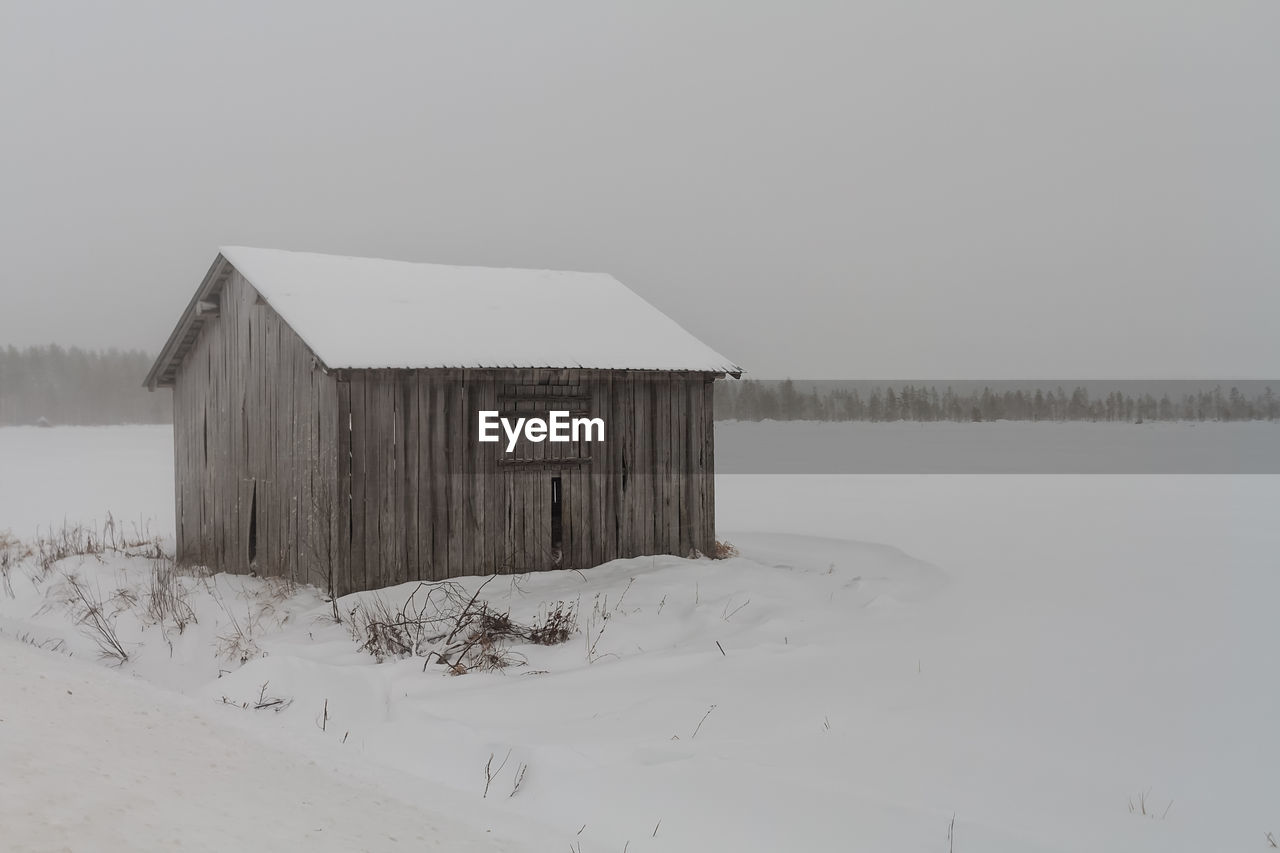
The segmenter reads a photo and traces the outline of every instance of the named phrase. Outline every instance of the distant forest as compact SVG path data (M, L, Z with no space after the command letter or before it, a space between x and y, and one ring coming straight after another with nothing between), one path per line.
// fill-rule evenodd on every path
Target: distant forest
M855 389L835 387L820 391L816 386L802 391L790 380L740 381L716 382L716 416L717 420L918 421L976 422L1002 420L1048 421L1239 421L1280 419L1280 399L1270 387L1250 397L1237 387L1204 389L1172 396L1115 392L1091 398L1087 388L1075 385L1069 393L1061 386L1028 390L963 390L911 384L877 386L864 394Z
M140 423L167 423L171 421L171 397L170 393L151 393L141 386L153 360L152 355L136 350L117 350L95 351L51 345L24 348L0 348L0 425L29 425L43 422L53 425L94 425Z
M1219 421L1280 420L1280 396L1256 381L1250 394L1232 385L1168 393L1160 387L1178 387L1176 383L1153 384L1154 393L1114 390L1093 395L1082 385L1035 388L993 388L968 382L959 387L906 383L847 387L847 383L807 383L788 380L742 380L716 382L716 416L718 420L921 421L969 422L1003 420L1052 421ZM150 393L140 385L154 358L139 350L89 350L51 345L23 348L0 348L0 425L93 425L171 422L171 395L167 392ZM1124 387L1148 384L1131 382Z

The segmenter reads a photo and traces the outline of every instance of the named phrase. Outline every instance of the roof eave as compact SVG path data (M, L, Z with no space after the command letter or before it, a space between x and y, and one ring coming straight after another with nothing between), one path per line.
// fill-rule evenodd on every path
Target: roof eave
M232 269L231 265L223 255L219 253L179 320L144 380L143 386L152 391L159 387L173 387L173 374L191 344L193 334L197 334L203 324L198 306L224 284Z

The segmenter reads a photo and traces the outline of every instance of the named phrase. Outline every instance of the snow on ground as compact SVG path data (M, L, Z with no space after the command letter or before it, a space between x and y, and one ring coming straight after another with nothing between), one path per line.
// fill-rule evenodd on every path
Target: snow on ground
M205 700L208 707L298 741L301 751L349 755L482 800L485 762L495 756L492 811L543 822L588 849L734 849L827 848L862 823L884 820L880 805L848 803L829 777L843 759L839 744L855 736L845 710L848 678L813 677L846 642L849 612L926 598L942 580L939 571L888 547L831 542L794 565L776 568L745 559L689 561L665 556L619 561L589 572L568 571L499 579L485 589L487 600L523 622L533 621L547 602L575 602L582 632L560 647L515 646L528 664L500 673L451 677L418 658L377 664L331 616L331 608L311 588L291 592L279 583L224 575L180 580L193 618L180 634L174 624L147 624L152 565L145 557L68 557L42 578L38 569L15 569L0 631L79 658L95 659L100 648L55 601L67 600L67 576L90 581L90 597L102 602L129 660L119 669ZM377 594L398 607L418 586L409 583ZM366 595L340 599L340 611L348 615ZM483 580L462 580L469 597ZM521 765L529 769L512 797ZM253 708L278 699L288 707ZM779 811L763 823L749 817Z
M549 850L551 836L547 833L534 845L528 827L520 827L521 841L437 810L429 813L411 799L412 781L401 780L400 796L348 774L326 772L303 752L275 748L226 724L201 703L116 672L14 642L0 642L0 671L3 675L4 699L0 706L0 847L8 851L304 850L343 853L358 850Z
M789 495L803 495L803 507L771 508L780 478L742 476L720 482L717 515L743 531L784 527L805 536L831 533L903 543L913 554L942 566L950 580L945 593L867 629L875 648L856 668L873 693L856 697L877 733L863 756L876 768L874 790L881 796L955 809L960 818L1024 833L1047 850L1265 850L1264 832L1280 833L1280 684L1273 676L1280 632L1275 603L1280 599L1280 478L1269 476L791 477ZM1126 806L1145 790L1161 814L1154 819L1135 819ZM727 534L747 544L754 535Z
M102 524L108 511L124 526L149 523L157 532L174 530L173 429L168 424L119 427L0 427L0 528L22 538L34 537L40 529L61 528L64 521Z
M256 816L313 800L371 851L396 847L363 829L371 806L355 793L378 798L396 827L411 808L453 848L486 829L534 849L623 850L945 850L953 814L955 851L1180 851L1266 849L1265 832L1280 833L1280 687L1270 675L1280 630L1274 607L1280 588L1277 477L724 476L718 479L719 527L743 555L723 561L640 558L594 569L495 579L482 592L492 605L530 622L559 600L577 603L580 632L562 646L513 646L526 663L500 672L452 676L419 658L375 663L315 590L226 575L178 579L195 618L183 630L145 617L155 563L144 556L69 557L44 574L30 563L10 571L12 593L0 591L0 747L25 757L0 765L0 792L25 785L32 792L17 810L0 797L0 824L22 826L29 849L58 849L55 821L117 796L93 769L120 763L180 825L182 799L153 787L179 764L213 785L243 763L242 785L216 786L244 826L291 832ZM168 517L170 446L149 429L73 431L49 442L62 456L35 460L29 431L0 430L0 459L27 458L22 471L59 480L43 508L26 498L44 487L7 478L0 490L0 518L41 519L120 480L123 515L149 512L131 480L165 482L149 502L151 516ZM68 575L91 581L90 592L119 611L114 622L129 662L86 670L99 649L62 604ZM55 698L33 680L35 662L57 688L102 690L92 726L65 703L44 727L18 691L40 690L41 710ZM314 761L313 781L292 785L298 799L263 800L257 782L265 772L240 745L265 739L289 758L271 759L284 777ZM201 723L172 731L187 751L171 756L159 734L135 726L137 697ZM115 473L80 461L136 440L139 452ZM128 846L102 835L101 849L163 848L167 830L139 827ZM192 828L187 844L222 849L210 820ZM377 593L398 606L417 588L408 585ZM225 742L227 759L204 775L204 758ZM78 732L72 751L52 738L64 726ZM44 753L60 757L43 770L23 764ZM496 772L486 798L484 766L491 755ZM340 599L344 616L370 595ZM354 787L348 806L324 799ZM16 636L46 648L14 651ZM156 753L136 748L154 736ZM468 595L484 581L464 579Z

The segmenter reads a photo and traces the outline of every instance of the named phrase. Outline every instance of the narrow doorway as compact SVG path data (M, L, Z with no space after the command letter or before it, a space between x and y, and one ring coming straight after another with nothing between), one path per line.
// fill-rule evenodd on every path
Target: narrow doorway
M562 559L562 485L560 477L552 477L551 482L551 553L553 565L559 566Z
M250 567L255 566L257 553L257 540L258 536L257 527L257 483L254 479L251 501L248 535L248 559Z

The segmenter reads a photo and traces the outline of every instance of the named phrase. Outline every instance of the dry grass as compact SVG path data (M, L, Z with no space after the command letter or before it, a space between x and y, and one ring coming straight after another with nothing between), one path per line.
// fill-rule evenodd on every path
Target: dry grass
M39 568L41 578L47 577L57 563L72 556L101 556L104 548L100 535L93 529L80 524L64 524L61 529L38 533L33 546L35 560Z
M1150 789L1145 789L1129 799L1128 807L1129 813L1154 819L1165 820L1174 800L1169 801L1162 810L1157 811L1157 808L1150 799Z
M25 632L16 636L17 641L43 650L61 653L66 653L66 644L61 638L47 638L43 640L39 640L29 632Z
M716 540L712 552L709 556L713 559L721 560L739 556L739 550L728 541Z
M586 652L588 663L593 663L602 657L607 657L612 655L602 655L597 652L598 645L608 626L610 616L616 612L616 608L612 611L608 606L608 595L597 593L593 599L593 605L591 614L587 619L585 635Z
M243 621L237 617L228 609L229 628L217 636L216 652L220 658L230 661L237 661L242 665L251 659L261 656L262 652L256 641L260 628L260 622L250 612Z
M172 558L165 553L162 538L151 534L145 525L134 524L128 531L110 513L101 528L83 524L64 522L61 528L39 531L30 543L21 542L8 533L0 534L0 566L5 590L12 596L11 570L22 563L31 582L38 587L54 578L58 581L48 589L45 608L63 606L83 633L94 641L103 657L123 663L130 657L116 630L117 617L126 610L139 610L141 623L172 627L180 633L196 619ZM59 565L72 557L88 557L105 564L108 555L132 558L146 558L152 560L152 571L146 586L126 585L104 594L99 582L91 583L81 572L82 565Z
M174 562L165 556L153 561L151 574L145 600L144 618L151 624L161 626L162 631L170 626L181 635L189 624L198 622L188 599L188 590Z
M278 713L288 708L293 702L292 698L269 696L267 690L270 682L264 682L261 686L259 695L256 700L239 702L232 700L225 695L221 697L221 703L244 709L263 710L269 710Z
M33 554L31 548L19 540L6 530L0 530L0 586L10 598L16 597L12 585L11 571L19 564L31 558Z
M227 627L217 637L216 654L229 661L243 663L266 654L256 641L263 633L264 625L282 627L289 621L290 613L283 605L297 592L298 586L291 578L274 578L247 579L235 597L239 603L228 601L219 590L219 586L205 578L205 589L226 617Z
M554 605L546 606L545 612L529 627L525 640L538 645L557 645L568 641L577 630L577 604L557 601Z
M461 584L451 581L431 583L421 582L400 606L393 605L381 594L365 596L351 612L348 623L361 648L379 660L425 657L424 667L432 663L443 665L452 674L499 670L526 663L523 657L510 651L510 646L521 642L550 645L566 642L576 631L576 605L560 601L545 607L539 617L530 624L515 622L507 611L498 611L479 598L490 577L469 597Z
M73 615L82 632L95 642L103 658L114 659L119 665L128 661L129 655L116 631L115 622L120 611L137 603L122 590L104 600L100 590L94 590L75 573L67 573L57 591L55 600L64 605ZM108 604L114 604L113 608L108 611Z
M81 523L64 522L61 528L39 531L30 546L19 543L9 533L0 538L0 562L4 551L10 553L14 563L32 558L38 567L38 580L46 579L57 563L72 556L91 556L100 558L108 552L129 557L165 558L162 537L153 534L143 525L134 524L131 531L126 531L109 512L101 530Z

